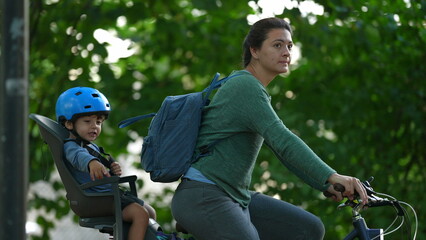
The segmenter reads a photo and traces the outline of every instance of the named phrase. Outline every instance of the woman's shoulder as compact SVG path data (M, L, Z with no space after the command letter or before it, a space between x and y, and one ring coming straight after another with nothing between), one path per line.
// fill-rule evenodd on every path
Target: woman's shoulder
M239 93L237 94L241 94L249 96L257 96L268 97L269 99L269 95L267 91L257 78L255 78L252 74L247 71L243 70L239 71L237 71L232 73L230 76L235 76L226 83L225 86L229 81L229 85L226 87L230 89L234 89Z
M252 88L256 88L263 89L262 85L252 74L245 70L238 70L240 71L235 71L230 74L229 77L233 77L227 81L224 85L228 84L228 87L239 87Z

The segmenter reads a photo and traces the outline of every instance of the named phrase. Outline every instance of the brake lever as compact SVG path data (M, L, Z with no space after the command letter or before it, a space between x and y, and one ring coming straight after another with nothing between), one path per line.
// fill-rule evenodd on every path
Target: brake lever
M345 202L338 205L337 208L337 209L341 210L340 209L347 207L349 207L353 208L357 206L359 204L355 202L350 200L349 200L345 201Z
M370 183L374 180L374 177L372 176L370 176L369 179L361 182L363 185L366 191L368 196L373 196L371 195L378 194L372 189L374 188L372 188Z

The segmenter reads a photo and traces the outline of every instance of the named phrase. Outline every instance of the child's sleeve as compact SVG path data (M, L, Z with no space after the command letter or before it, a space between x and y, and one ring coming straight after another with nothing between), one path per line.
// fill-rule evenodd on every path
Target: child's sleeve
M76 142L72 141L67 141L64 145L64 153L67 160L74 168L79 170L80 171L85 172L89 172L89 170L88 166L89 162L93 160L97 160L97 158L92 155L84 148L79 146Z

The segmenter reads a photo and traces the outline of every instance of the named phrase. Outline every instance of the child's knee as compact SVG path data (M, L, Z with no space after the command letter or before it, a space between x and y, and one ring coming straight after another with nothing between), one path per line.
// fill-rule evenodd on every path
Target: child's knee
M142 206L138 204L134 203L133 203L124 208L123 211L123 219L126 220L126 219L132 221L132 222L137 221L141 221L148 222L149 216L149 214L147 210Z
M156 220L156 212L154 208L148 204L146 204L146 202L144 206L147 211L148 211L149 217L155 220Z

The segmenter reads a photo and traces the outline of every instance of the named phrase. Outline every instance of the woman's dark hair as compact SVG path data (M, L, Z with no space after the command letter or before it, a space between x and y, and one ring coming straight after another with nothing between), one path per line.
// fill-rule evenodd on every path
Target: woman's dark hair
M251 60L252 54L251 56L250 48L260 48L263 42L267 38L267 34L273 29L287 29L292 35L292 29L288 22L279 18L274 17L262 19L253 24L243 43L243 67L247 67Z

